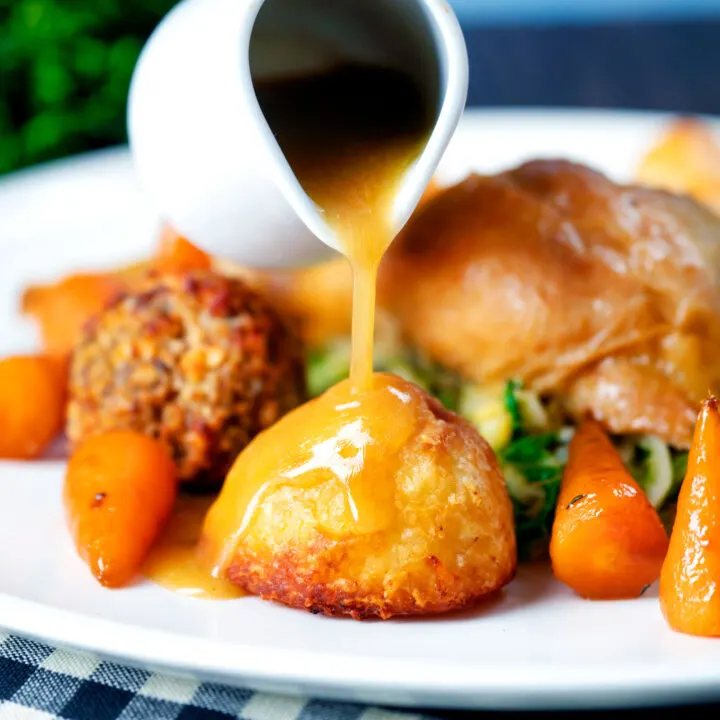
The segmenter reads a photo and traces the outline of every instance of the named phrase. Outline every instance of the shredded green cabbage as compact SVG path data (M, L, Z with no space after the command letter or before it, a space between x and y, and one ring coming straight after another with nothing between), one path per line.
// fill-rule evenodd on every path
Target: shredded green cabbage
M553 414L543 399L524 389L516 380L506 383L504 396L507 410L514 419L513 439L499 454L509 492L513 501L519 554L524 558L532 558L545 553L549 541L560 484L568 456L568 447L574 431L571 425L554 428ZM660 516L670 526L674 515L672 508L686 471L687 453L675 451L659 438L648 435L612 438L629 471L647 494L651 503L658 509L667 508Z

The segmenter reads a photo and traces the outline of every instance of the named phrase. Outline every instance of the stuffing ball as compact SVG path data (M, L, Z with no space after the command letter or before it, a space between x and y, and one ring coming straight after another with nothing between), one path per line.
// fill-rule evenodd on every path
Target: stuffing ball
M312 612L359 619L440 613L470 606L507 584L514 576L517 560L512 505L494 453L472 426L416 386L394 376L376 375L374 395L352 403L345 382L287 415L270 430L257 438L236 461L218 498L206 519L201 544L210 566L249 593ZM412 411L411 422L403 420Z
M271 425L304 399L304 367L299 340L268 303L241 280L207 270L184 275L153 277L140 290L120 297L86 326L71 360L67 434L72 446L76 446L88 436L108 430L135 429L163 441L172 454L181 481L213 485L220 483L237 455L255 435Z

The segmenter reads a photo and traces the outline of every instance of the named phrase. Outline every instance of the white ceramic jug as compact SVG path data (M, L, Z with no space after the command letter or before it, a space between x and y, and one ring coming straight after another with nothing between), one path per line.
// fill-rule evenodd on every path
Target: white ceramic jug
M395 201L394 218L397 231L407 221L434 172L462 114L466 98L468 69L466 49L458 23L446 0L184 0L165 17L146 44L135 69L128 102L128 124L131 152L139 180L161 216L194 242L215 255L260 267L297 265L317 261L337 247L335 236L294 176L262 114L253 89L254 80L323 72L342 62L380 64L409 72L436 108L436 123L423 151L404 178Z

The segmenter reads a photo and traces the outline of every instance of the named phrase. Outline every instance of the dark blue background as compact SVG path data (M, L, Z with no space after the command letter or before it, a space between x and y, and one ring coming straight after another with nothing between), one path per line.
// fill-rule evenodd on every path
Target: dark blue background
M468 19L463 22L470 60L470 86L468 104L476 106L543 106L600 107L666 110L684 113L720 113L720 19L708 18L667 22L633 21L599 24L568 24L559 26L543 24L484 26Z

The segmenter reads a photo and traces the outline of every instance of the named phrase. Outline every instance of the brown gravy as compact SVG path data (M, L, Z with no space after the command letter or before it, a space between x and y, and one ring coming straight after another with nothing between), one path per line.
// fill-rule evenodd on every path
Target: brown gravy
M376 274L382 256L394 237L392 206L398 186L405 172L418 156L431 129L432 116L417 86L406 74L380 67L346 65L324 75L256 84L256 92L259 103L283 153L308 196L319 206L338 237L339 243L352 266L354 283L351 381L356 390L369 389L372 366Z
M144 564L143 571L145 577L165 588L186 596L204 599L231 599L240 597L244 594L239 588L223 578L214 577L198 551L198 543L207 511L215 498L206 496L181 496L176 502L171 519Z

